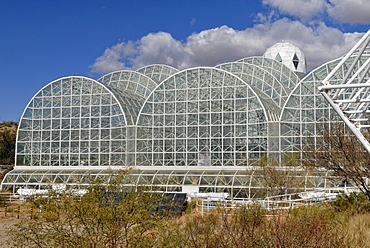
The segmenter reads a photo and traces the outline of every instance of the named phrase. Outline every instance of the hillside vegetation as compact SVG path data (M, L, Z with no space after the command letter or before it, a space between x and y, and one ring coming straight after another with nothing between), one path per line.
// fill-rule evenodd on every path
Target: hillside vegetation
M6 122L4 122L0 123L0 165L14 165L15 159L15 150L16 136L18 125L18 123L10 121Z
M6 131L8 130L13 132L16 133L18 127L18 123L16 122L11 121L7 121L5 122L1 122L0 125L0 132Z
M18 125L18 123L11 121L7 121L9 122L1 122L0 125L0 182L6 173L14 166L15 162L15 152L16 140L16 136Z

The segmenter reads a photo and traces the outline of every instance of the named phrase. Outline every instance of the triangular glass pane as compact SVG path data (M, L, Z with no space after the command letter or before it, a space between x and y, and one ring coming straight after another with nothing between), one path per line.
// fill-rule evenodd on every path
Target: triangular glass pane
M294 54L293 61L293 62L295 69L297 69L299 62L299 60L296 54Z
M278 62L282 62L282 59L279 53L278 53L275 58L275 60L280 61Z

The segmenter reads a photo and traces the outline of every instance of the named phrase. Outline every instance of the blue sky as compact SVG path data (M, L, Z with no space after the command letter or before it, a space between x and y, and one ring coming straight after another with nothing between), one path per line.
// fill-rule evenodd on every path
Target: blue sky
M108 72L123 69L136 69L148 64L161 63L183 69L195 66L212 66L216 64L255 55L262 55L266 48L282 40L288 41L300 47L305 54L309 71L323 63L340 56L347 52L370 27L370 0L364 0L181 0L172 0L101 1L87 0L73 1L41 0L35 1L0 0L0 74L0 121L18 121L31 98L44 86L50 82L65 76L85 76L96 79Z

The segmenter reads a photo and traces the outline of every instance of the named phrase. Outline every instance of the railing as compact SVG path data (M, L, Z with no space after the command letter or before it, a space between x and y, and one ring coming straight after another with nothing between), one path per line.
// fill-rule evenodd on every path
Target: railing
M0 200L6 202L12 202L19 201L19 195L17 194L5 192L0 192Z
M215 213L220 210L223 210L223 212L231 212L236 209L242 207L248 207L259 206L269 211L284 210L296 208L302 206L310 206L322 204L330 202L334 200L339 193L329 193L321 191L313 191L309 192L305 192L282 195L267 197L264 199L235 199L231 200L227 199L210 199L212 198L204 199L196 199L196 203L197 211L203 214L211 213Z

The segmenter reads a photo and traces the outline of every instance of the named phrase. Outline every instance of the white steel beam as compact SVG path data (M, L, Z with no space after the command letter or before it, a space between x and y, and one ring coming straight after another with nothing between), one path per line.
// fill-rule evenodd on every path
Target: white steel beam
M370 153L370 143L364 136L362 132L367 131L366 129L370 128L370 125L361 125L361 122L368 121L370 119L362 115L370 112L369 106L370 98L369 91L370 83L369 81L370 77L369 72L370 66L370 55L364 52L368 47L370 40L370 29L360 40L343 58L333 70L328 75L322 82L322 86L318 87L319 90L323 96L364 146ZM333 76L341 70L344 64L351 63L343 78L338 84L338 79Z

